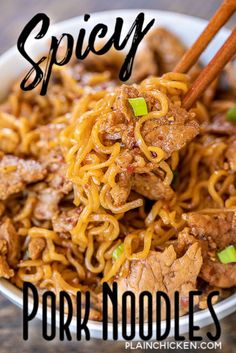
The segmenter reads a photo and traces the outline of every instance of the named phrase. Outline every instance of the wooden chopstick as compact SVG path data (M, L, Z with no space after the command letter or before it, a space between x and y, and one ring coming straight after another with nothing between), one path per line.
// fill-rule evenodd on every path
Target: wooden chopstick
M204 91L209 85L219 74L224 67L231 59L236 53L236 29L235 27L228 39L205 68L202 71L198 77L194 82L186 94L183 100L183 107L188 110L196 101L203 93Z
M196 62L201 54L216 34L220 29L228 20L236 10L236 0L225 0L216 12L210 21L205 29L190 49L188 50L174 69L174 72L186 73Z

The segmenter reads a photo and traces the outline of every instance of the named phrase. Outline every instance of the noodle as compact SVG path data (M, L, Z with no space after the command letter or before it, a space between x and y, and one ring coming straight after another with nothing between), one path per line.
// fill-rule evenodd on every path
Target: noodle
M27 182L32 168L28 168L24 181L19 179L20 162L1 167L0 173L5 178L16 177L18 189L8 197L0 201L0 215L3 220L10 218L19 239L20 252L10 279L17 287L22 287L25 280L33 283L41 290L49 289L58 294L60 290L64 290L74 297L78 291L88 290L92 293L94 308L104 282L110 282L128 275L130 266L137 261L144 264L151 252L162 251L171 244L177 244L179 232L187 229L186 214L193 212L199 215L236 212L236 175L226 156L230 142L226 135L217 136L207 131L213 115L224 112L233 104L225 100L212 101L207 107L200 101L188 112L182 109L182 100L190 84L189 75L169 72L159 77L148 77L138 84L123 86L113 77L110 68L101 72L92 72L80 64L66 68L56 67L46 97L39 96L39 89L24 94L15 87L0 109L0 159L10 154L20 159L37 161L46 171L41 179ZM167 134L170 141L178 127L183 126L193 130L197 120L201 130L178 146L179 141L164 143ZM147 104L148 114L135 116L129 98L143 98ZM155 183L145 184L145 178L136 188L133 181L137 178L154 177ZM154 130L156 139L147 138ZM121 252L117 258L114 254L118 248ZM181 130L178 140L185 135ZM0 251L0 257L7 258ZM164 125L163 133L159 132Z

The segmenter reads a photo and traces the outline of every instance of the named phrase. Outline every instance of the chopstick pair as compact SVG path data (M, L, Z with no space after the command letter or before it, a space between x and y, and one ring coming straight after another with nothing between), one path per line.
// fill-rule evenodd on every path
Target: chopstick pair
M183 100L183 107L188 110L203 93L212 81L217 77L224 67L232 58L236 53L236 26L229 37L213 58L201 72L200 74L190 87ZM233 14L236 10L236 0L225 0L216 12L205 29L192 46L185 54L174 69L174 72L186 73L196 62L202 53L217 33Z

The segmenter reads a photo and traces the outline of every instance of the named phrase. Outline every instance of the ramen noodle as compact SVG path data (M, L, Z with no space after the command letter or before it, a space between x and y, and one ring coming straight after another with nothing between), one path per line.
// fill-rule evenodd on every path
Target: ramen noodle
M179 289L182 300L190 290L202 288L205 294L213 288L228 289L236 285L236 263L221 263L218 253L235 244L236 180L236 124L227 118L227 111L235 106L234 90L229 86L225 92L210 86L212 100L204 97L189 111L182 109L182 100L194 75L165 72L165 65L170 65L167 52L153 44L154 37L163 36L172 44L172 69L183 47L175 36L163 29L159 29L147 38L146 53L138 53L137 61L130 85L121 85L117 78L118 58L111 54L111 60L91 57L83 63L75 63L65 67L55 68L47 95L42 97L37 90L22 93L17 82L0 109L0 177L0 276L8 279L21 289L24 281L32 282L41 291L49 289L58 294L62 289L75 298L77 291L91 291L93 308L91 318L100 320L100 295L103 283L117 281L119 290L132 289L136 294L142 290L164 290L173 298L173 288ZM149 55L144 77L138 78L141 73L138 62L143 55ZM145 102L145 113L135 113L134 103ZM160 56L154 60L153 51ZM199 308L204 307L200 297ZM182 315L186 312L183 304ZM195 72L201 69L196 65Z

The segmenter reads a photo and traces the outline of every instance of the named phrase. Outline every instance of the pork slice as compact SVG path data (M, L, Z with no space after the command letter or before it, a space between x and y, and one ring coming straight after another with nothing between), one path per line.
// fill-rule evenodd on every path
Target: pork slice
M7 262L10 266L14 268L17 264L19 259L20 253L20 239L11 220L8 218L6 218L1 221L0 226L0 241L5 241L6 247L7 245L7 250L6 254ZM3 245L2 248L3 250Z
M184 255L178 259L176 253L172 245L165 249L164 253L151 251L146 259L139 261L132 261L130 264L130 271L127 277L118 277L117 281L119 294L118 300L119 320L121 317L121 301L122 295L125 291L130 290L138 297L142 291L146 290L152 294L154 299L153 311L154 319L156 314L155 296L157 291L162 291L168 294L169 297L172 303L174 299L174 292L179 291L181 304L181 299L185 299L188 297L189 291L196 289L196 281L202 265L201 251L199 245L196 243L191 245ZM180 310L182 316L188 311L188 305L180 305ZM163 319L165 319L165 311L163 307L161 314ZM173 304L172 306L172 317L173 315ZM147 319L146 312L145 314L145 320ZM138 312L136 318L138 320Z
M204 127L204 131L202 132L217 134L222 135L226 135L230 136L232 135L236 135L236 123L227 120L226 115L223 113L219 113L211 120L209 124Z
M155 53L161 73L163 73L172 71L175 66L179 61L182 57L185 51L185 48L181 42L174 34L163 28L157 28L151 32L147 37L147 42L150 49Z
M124 114L118 111L113 111L109 113L108 113L106 117L102 122L100 126L100 131L101 135L103 135L105 139L110 140L119 140L122 138L122 134L125 130L127 127Z
M66 195L71 192L73 188L73 184L72 183L66 176L67 167L66 164L63 159L58 157L58 159L53 161L51 159L52 163L50 165L49 162L47 166L48 172L48 176L46 181L48 182L49 186L62 193ZM50 156L49 159L50 161Z
M42 220L51 220L54 215L58 213L58 205L65 195L67 195L72 191L73 187L72 183L66 176L67 167L63 157L61 149L58 147L50 149L47 153L41 155L41 159L42 163L46 169L48 174L45 180L48 186L46 189L39 191L37 197L38 201L35 207L34 214L37 219Z
M127 112L131 111L130 112L132 117L131 107L128 102L128 96L134 97L138 93L132 94L133 90L131 86L127 86L123 85L120 89L120 93L114 106L115 110L107 114L106 119L104 119L100 126L100 132L103 140L111 142L117 141L122 143L130 149L136 146L134 135L134 120L128 120L127 116ZM123 94L127 99L122 98ZM124 108L120 105L123 104Z
M206 261L204 261L201 273L201 277L207 282L211 285L214 286L221 288L230 288L236 286L236 263L233 263L223 264L218 261L214 262L210 260Z
M31 160L25 160L12 155L4 155L0 162L0 199L3 200L7 199L11 195L17 193L24 190L26 184L34 183L43 179L44 179L47 173L46 169L38 162L34 160L30 159Z
M201 277L212 286L223 288L230 288L236 285L236 263L232 263L224 264L219 261L217 254L217 252L225 248L230 245L236 246L236 220L234 212L223 212L215 215L191 214L185 215L185 218L188 224L190 234L194 236L195 239L199 244L202 250L203 259L203 263L200 274ZM193 237L187 241L191 244L193 241Z
M146 78L146 77L155 75L156 77L158 74L158 64L153 50L149 47L148 43L144 40L139 47L139 48L136 55L134 60L134 64L131 76L130 82L132 82L136 83L141 81Z
M178 151L184 147L188 143L199 133L199 126L197 122L191 120L190 114L185 110L177 106L170 103L168 116L157 119L151 119L146 121L143 126L142 132L145 142L149 145L159 147L164 150L166 154L165 158L169 158L174 151Z
M58 205L63 196L64 195L60 192L52 188L47 188L40 191L37 196L37 202L35 206L34 213L34 217L38 219L39 220L51 220L54 215L58 213L59 206Z
M64 127L65 129L65 124L49 124L41 126L34 130L37 134L39 139L35 142L34 146L33 151L37 151L36 153L47 153L52 149L52 145L54 147L58 145L59 137L60 134L63 129Z
M62 233L70 232L76 225L78 221L80 213L82 212L82 207L75 207L75 208L68 210L62 211L61 213L57 214L56 214L52 217L52 221L53 229L55 232Z
M236 264L234 263L223 264L218 261L213 261L210 259L204 259L204 261L200 275L200 277L210 284L212 286L223 288L227 289L236 286Z
M61 132L65 126L65 124L46 124L48 125L41 126L34 130L38 136L37 140L32 147L32 152L36 154L39 158L41 162L44 166L50 170L55 168L56 164L60 163L64 160L62 152L59 143L59 136Z
M172 198L174 194L174 192L169 185L165 185L159 176L155 175L154 173L150 172L151 173L140 174L136 174L133 176L132 183L132 189L151 200L155 200L164 199L168 200Z
M164 28L159 27L149 33L146 38L146 43L148 47L154 55L158 68L158 74L161 75L165 73L173 71L173 70L184 54L186 49L182 42L176 35ZM200 71L200 67L197 63L190 69L189 74L192 79L196 78Z
M46 245L45 239L41 238L32 238L29 243L28 247L29 257L30 258L33 260L35 260L39 258L43 250L45 249Z
M216 244L218 249L223 249L229 245L236 245L236 213L232 212L223 212L220 213L208 215L197 213L188 213L183 216L186 221L191 229L191 233L195 236L206 239L210 237L212 241Z
M39 159L48 172L47 181L49 184L49 186L67 195L72 189L72 184L66 177L66 169L67 169L59 142L59 136L61 132L65 126L65 124L49 124L47 125L41 126L38 128L36 130L39 136L39 138L34 147L35 152L40 155Z

